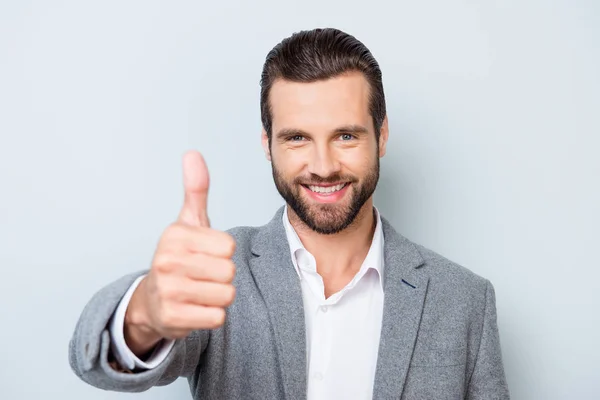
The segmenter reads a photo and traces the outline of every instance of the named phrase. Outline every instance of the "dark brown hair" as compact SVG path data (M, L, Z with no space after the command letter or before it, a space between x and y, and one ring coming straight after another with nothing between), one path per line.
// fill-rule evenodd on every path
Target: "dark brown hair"
M370 85L370 112L374 125L376 138L379 139L380 129L386 114L385 98L383 88L381 71L377 62L366 46L353 36L334 28L319 29L296 32L278 44L268 54L264 64L260 82L261 88L261 96L260 101L262 125L266 132L270 142L272 131L272 112L269 101L270 88L277 79L308 83L335 77L348 72L355 71L362 72Z

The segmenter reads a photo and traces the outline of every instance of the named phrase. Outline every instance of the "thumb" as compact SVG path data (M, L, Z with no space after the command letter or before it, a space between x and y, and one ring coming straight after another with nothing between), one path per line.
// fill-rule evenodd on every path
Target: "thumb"
M191 226L201 227L211 227L207 213L207 201L209 185L209 176L207 167L203 157L198 151L189 151L183 155L183 165L184 203L178 219L181 222Z

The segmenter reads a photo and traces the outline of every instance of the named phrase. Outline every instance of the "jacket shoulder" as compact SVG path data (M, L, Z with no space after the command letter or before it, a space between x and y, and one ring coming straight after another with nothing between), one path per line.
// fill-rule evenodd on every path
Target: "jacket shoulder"
M468 290L478 289L484 291L489 283L487 279L458 263L445 257L434 251L419 244L413 243L413 244L425 262L421 267L430 277L434 283L447 285L459 288L464 288Z
M449 259L426 247L416 244L416 248L422 257L423 263L418 269L427 275L429 279L426 306L430 316L434 316L433 320L441 321L445 319L447 326L458 329L464 321L469 321L469 325L480 327L483 320L490 296L493 292L493 287L489 280L454 261Z

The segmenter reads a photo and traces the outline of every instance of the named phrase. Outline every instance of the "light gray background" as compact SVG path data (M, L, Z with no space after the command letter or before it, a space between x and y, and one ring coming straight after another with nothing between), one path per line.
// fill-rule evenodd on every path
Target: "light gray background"
M209 211L214 227L265 224L281 203L260 147L259 78L265 54L283 38L299 30L332 25L354 34L370 48L383 69L391 131L388 155L384 158L376 204L401 233L490 279L496 287L500 331L508 381L514 399L600 399L600 319L599 307L600 143L600 7L597 1L310 1L205 2L201 1L5 1L0 2L0 287L0 399L188 399L189 394L185 380L139 395L107 393L85 385L71 373L67 359L68 341L81 308L96 290L125 273L147 267L161 232L176 216L182 201L180 157L187 148L199 149L206 157L212 177Z

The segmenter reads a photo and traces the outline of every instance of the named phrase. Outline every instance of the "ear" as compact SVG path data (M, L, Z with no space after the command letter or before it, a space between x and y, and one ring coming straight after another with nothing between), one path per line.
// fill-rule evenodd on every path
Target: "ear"
M386 147L389 136L389 132L388 119L387 115L386 115L382 123L382 125L380 129L379 144L379 158L383 157L386 153Z
M264 152L265 152L265 156L268 161L271 161L271 156L269 146L269 140L266 132L263 127L261 137L261 142Z

